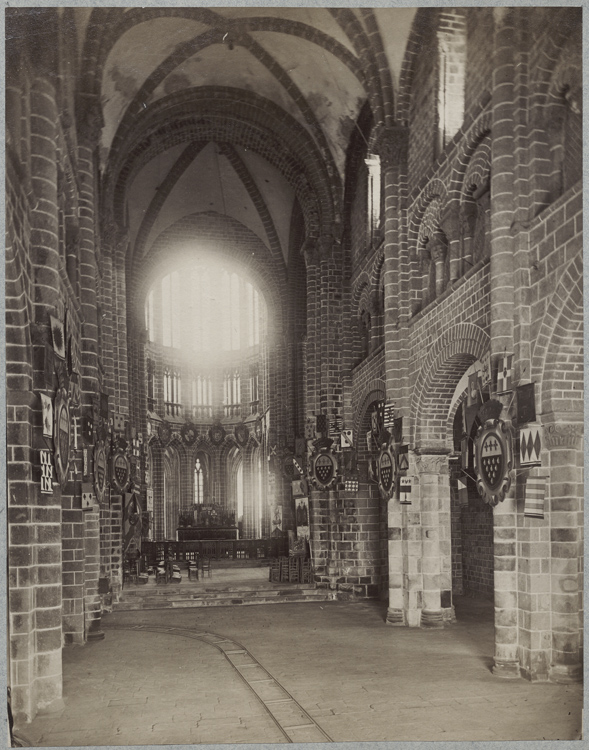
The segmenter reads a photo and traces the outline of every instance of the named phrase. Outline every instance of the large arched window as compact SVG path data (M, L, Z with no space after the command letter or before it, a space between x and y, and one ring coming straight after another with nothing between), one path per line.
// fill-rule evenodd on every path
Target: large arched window
M161 278L148 292L145 305L145 323L149 342L159 343L166 347L179 348L196 352L235 351L259 345L265 328L266 308L262 296L247 278L215 262L205 263L201 262L179 270L175 270Z

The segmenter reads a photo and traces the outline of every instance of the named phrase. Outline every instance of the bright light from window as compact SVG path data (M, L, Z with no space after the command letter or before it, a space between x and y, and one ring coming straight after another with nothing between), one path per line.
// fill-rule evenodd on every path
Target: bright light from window
M238 274L213 263L199 263L186 269L169 273L158 282L159 290L152 288L147 295L145 306L145 320L149 341L156 341L166 347L192 349L198 352L219 351L239 351L242 347L259 345L267 311L263 299L252 285Z

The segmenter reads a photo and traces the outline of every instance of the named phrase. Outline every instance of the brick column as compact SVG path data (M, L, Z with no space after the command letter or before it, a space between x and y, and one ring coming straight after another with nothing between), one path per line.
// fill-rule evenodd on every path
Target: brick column
M419 484L419 489L421 512L421 528L423 607L421 615L421 623L423 627L442 627L445 619L452 619L451 577L450 494L448 456L423 454L416 457L416 480Z
M80 244L80 280L82 320L82 405L87 408L91 406L93 397L99 392L99 374L98 367L100 342L98 338L97 302L98 277L95 214L95 166L94 155L102 124L99 102L93 102L80 116L80 129L78 135L78 171L80 182L79 206ZM100 629L101 607L98 591L98 581L100 564L99 513L97 509L84 512L84 618L86 638L105 637Z
M410 316L409 279L407 249L402 230L402 208L407 189L406 169L408 141L408 129L400 127L381 128L373 148L380 157L384 190L384 261L382 270L384 281L384 329L386 376L386 396L397 403L399 415L408 418L410 411L408 370L407 365L410 359L408 325ZM386 622L392 625L418 625L421 606L421 580L417 586L416 567L409 555L409 546L413 552L414 540L408 541L414 532L415 508L405 509L395 499L388 502L388 539L389 601Z
M96 640L104 638L104 632L100 630L101 618L101 600L98 594L98 580L100 572L100 540L99 536L100 516L97 506L94 510L84 512L84 537L85 571L84 606L86 639L91 640Z
M582 677L583 629L583 469L584 462L583 441L583 423L571 420L570 414L551 414L543 415L545 444L550 452L550 499L545 501L545 507L550 506L550 565L551 655L549 671L550 679L557 682L581 681Z
M495 25L493 85L492 95L493 131L491 162L491 246L490 272L491 278L490 301L491 318L490 327L492 362L494 366L504 352L514 352L514 243L511 229L515 216L514 173L514 74L515 22L513 8L494 8ZM494 674L509 678L519 676L518 643L517 561L515 543L517 528L516 488L513 484L508 495L494 510L495 654ZM508 401L503 397L504 407L502 417L508 419L507 409Z
M9 393L7 417L13 422L7 432L7 445L31 447L32 470L24 471L22 462L7 467L10 495L9 524L9 588L11 681L15 714L31 719L36 713L57 710L62 706L61 615L61 493L56 485L52 495L40 494L39 447L47 447L41 436L40 402L31 402L30 393ZM43 360L45 342L50 342L49 314L55 315L60 298L59 273L56 124L58 119L54 85L46 77L34 79L30 95L30 123L32 208L30 216L31 232L30 240L34 279L33 315L37 325L33 332L33 344ZM36 373L37 388L45 387L43 374ZM26 415L33 420L33 431L20 420ZM32 484L24 484L26 479L33 480Z

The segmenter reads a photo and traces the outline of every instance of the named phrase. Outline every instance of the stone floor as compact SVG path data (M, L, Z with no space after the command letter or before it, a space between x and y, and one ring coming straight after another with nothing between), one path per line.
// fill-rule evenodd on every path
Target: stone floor
M384 607L378 602L332 602L113 613L103 618L105 640L64 650L64 710L57 715L39 717L21 729L35 746L66 746L308 742L335 741L574 740L581 736L582 687L578 685L531 684L523 680L502 680L490 674L493 650L492 607L486 601L459 599L456 605L458 621L440 630L394 628L384 624Z

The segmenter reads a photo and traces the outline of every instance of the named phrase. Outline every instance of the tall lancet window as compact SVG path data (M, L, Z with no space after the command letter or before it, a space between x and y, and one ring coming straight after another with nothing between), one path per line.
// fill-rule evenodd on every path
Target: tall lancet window
M201 465L200 458L197 457L195 462L194 477L194 503L198 505L204 503L204 483L203 470Z

